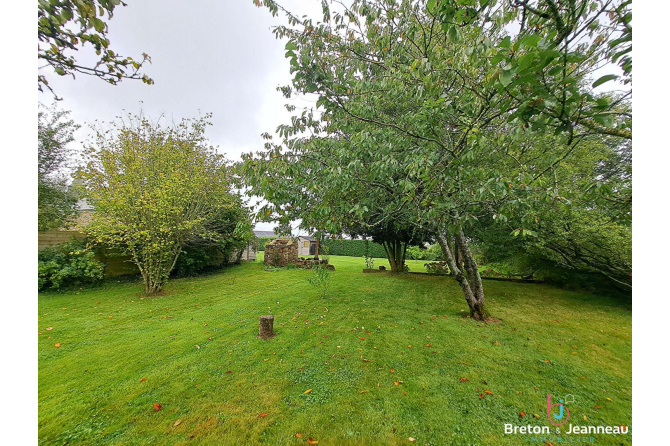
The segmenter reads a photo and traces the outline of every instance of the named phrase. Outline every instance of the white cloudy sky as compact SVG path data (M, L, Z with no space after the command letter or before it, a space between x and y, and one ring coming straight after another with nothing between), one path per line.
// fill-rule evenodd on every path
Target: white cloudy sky
M255 7L251 0L193 0L189 1L165 0L128 1L128 7L118 7L108 24L112 50L122 55L140 59L143 52L149 54L153 62L143 71L156 82L149 87L140 81L126 80L114 86L90 76L80 75L75 79L49 74L50 68L41 69L58 95L64 99L58 105L72 112L72 118L83 126L76 136L80 140L85 139L89 131L85 124L94 120L110 121L124 111L137 112L141 109L152 118L164 115L172 121L212 112L213 126L208 129L208 137L229 159L238 160L241 153L262 149L260 133L273 131L280 124L286 122L288 113L283 106L287 101L275 87L290 83L289 63L284 56L284 42L277 40L270 30L273 25L284 24L283 16L273 18L267 9ZM319 17L321 2L292 0L281 2L291 10ZM312 107L315 103L297 97L292 103L298 107ZM54 95L46 92L38 94L41 103L51 103ZM92 56L82 51L78 59L83 61ZM259 224L257 229L270 229L271 225Z

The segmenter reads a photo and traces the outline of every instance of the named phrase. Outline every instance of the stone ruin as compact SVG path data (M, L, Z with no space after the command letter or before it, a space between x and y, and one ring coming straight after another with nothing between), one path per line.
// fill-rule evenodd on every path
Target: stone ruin
M327 269L334 270L335 268L328 264L328 259L318 259L320 260L300 258L298 255L298 241L285 238L278 238L265 245L264 264L276 267L284 267L289 264L293 264L300 268L306 269L310 269L317 265L322 265Z
M296 240L294 240L283 238L278 238L265 245L265 249L264 264L279 267L283 267L290 263L296 263L298 260L298 244Z

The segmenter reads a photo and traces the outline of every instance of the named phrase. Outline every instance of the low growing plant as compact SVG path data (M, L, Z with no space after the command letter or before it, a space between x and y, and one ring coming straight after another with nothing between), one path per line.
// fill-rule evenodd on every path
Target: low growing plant
M312 268L313 276L306 279L308 283L318 289L322 293L322 298L326 298L327 290L329 285L330 277L330 272L325 266L321 265L317 265Z
M91 284L102 281L104 273L104 264L94 258L94 252L82 241L72 241L66 243L47 248L38 252L38 287L39 291L50 289L57 290L63 287Z

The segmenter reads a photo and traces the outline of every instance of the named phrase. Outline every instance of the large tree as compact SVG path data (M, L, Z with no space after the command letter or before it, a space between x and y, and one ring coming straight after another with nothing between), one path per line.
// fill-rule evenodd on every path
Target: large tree
M115 248L130 256L141 272L147 294L157 293L163 288L186 242L196 237L213 240L220 239L221 234L216 231L223 210L233 208L237 202L230 192L230 179L226 160L207 143L204 134L208 117L167 125L152 122L144 116L129 116L124 121L111 124L109 129L99 131L92 159L82 175L88 196L96 211L92 223L85 229L96 241Z
M39 68L51 67L59 76L82 74L95 76L111 84L115 84L124 79L139 79L149 85L154 81L140 71L144 63L151 60L147 54L142 54L142 60L122 56L110 48L107 21L111 19L117 6L126 4L119 0L38 0L38 60L45 65ZM76 60L74 53L85 46L89 44L99 58L95 65L86 65ZM38 88L41 92L45 87L53 92L44 74L38 74Z
M378 203L377 194L391 187L397 197L398 210L413 213L412 222L424 229L431 229L444 249L449 266L461 286L473 317L484 320L486 313L483 288L476 261L470 251L468 231L485 214L503 222L513 215L522 224L533 217L532 202L561 200L560 192L551 180L551 174L592 132L616 133L629 123L621 98L598 97L590 90L589 69L574 69L569 76L556 68L573 62L577 68L592 64L594 60L574 59L573 51L545 52L542 38L528 38L512 49L505 20L479 26L457 27L444 23L441 16L419 2L359 1L332 10L324 4L324 21L316 23L311 18L299 18L271 0L264 2L273 13L284 11L290 25L274 29L277 36L288 39L286 48L293 75L292 85L280 89L287 97L294 93L318 95L317 108L294 117L290 125L279 127L281 144L267 143L265 152L247 158L248 175L273 206L268 212L289 207L308 190L312 197L310 205L301 207L329 228L353 219L364 220L371 201ZM559 86L563 82L595 100L574 102L572 93L565 85L555 108L551 98L541 98L547 109L535 113L518 93L546 92L548 85ZM522 65L533 73L525 77L504 58L514 52L531 54ZM534 136L550 132L557 135L552 144L535 144ZM575 118L583 115L603 123L596 129ZM608 119L594 113L594 105L610 113ZM284 183L270 184L270 177L287 179ZM520 226L514 233L529 233ZM456 252L461 253L462 263L456 260ZM396 210L386 208L389 216Z
M68 184L67 166L70 153L68 146L74 139L73 134L79 126L70 118L68 111L60 110L53 106L49 108L43 108L38 113L38 232L66 227L76 213L77 194Z

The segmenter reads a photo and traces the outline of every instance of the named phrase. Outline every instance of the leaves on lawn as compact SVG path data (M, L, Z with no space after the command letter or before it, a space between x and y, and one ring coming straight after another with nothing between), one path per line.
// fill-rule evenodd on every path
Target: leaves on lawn
M489 390L485 390L484 393L491 395L493 395L493 392Z
M269 413L262 413L258 415L258 418L263 418L269 415L267 414Z
M61 343L56 343L54 346L57 348L61 347Z
M314 445L318 444L318 440L314 440L313 438L309 437L307 441L308 444L310 445Z
M462 377L461 379L460 377L460 382L470 382L469 379Z
M139 382L141 383L147 381L147 378L142 378Z
M160 411L162 409L162 405L158 403L154 403L154 405L153 406L155 411Z
M309 389L305 391L304 394L308 394L312 392L313 389Z
M50 331L53 330L53 327L48 327L47 326L46 331Z
M525 412L521 411L519 415L522 417L524 417L526 415Z
M303 434L299 432L295 434L296 439L297 438L301 438Z
M175 421L173 425L173 427L175 427L179 425L179 423L180 425L182 421L179 419Z

